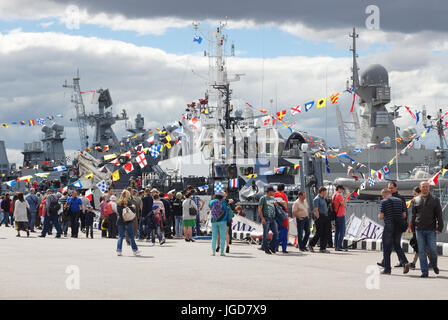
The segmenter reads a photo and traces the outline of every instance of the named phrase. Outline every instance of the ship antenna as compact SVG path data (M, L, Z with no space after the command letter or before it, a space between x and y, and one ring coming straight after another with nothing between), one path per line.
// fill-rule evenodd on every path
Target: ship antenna
M352 43L352 48L349 50L353 52L352 73L352 86L355 91L359 86L359 75L358 73L359 69L358 67L356 58L358 57L356 49L356 39L359 35L356 32L356 30L354 26L353 28L353 33L348 35L350 36L349 37L353 38Z

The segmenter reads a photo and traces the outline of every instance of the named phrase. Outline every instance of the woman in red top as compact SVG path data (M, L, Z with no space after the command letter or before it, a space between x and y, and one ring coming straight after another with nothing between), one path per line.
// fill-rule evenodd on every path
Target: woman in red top
M336 193L334 194L332 199L333 209L336 213L335 226L335 239L334 243L335 247L335 251L347 251L347 249L342 249L344 236L345 236L345 213L346 205L350 196L350 194L344 199L342 194L345 189L341 184L336 187Z

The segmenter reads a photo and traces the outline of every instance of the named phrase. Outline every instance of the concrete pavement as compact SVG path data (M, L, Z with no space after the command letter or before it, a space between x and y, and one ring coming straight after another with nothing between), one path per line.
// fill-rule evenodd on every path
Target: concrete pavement
M381 253L359 250L326 254L314 253L300 253L297 249L289 247L290 254L267 255L255 246L236 241L231 247L231 252L227 257L211 256L211 241L200 240L189 244L182 240L169 240L162 246L151 247L148 242L137 242L143 257L134 257L130 248L124 242L123 257L116 257L116 239L101 239L97 230L93 240L84 238L84 234L80 232L78 239L64 238L55 240L54 235L39 239L36 232L29 237L16 238L15 230L1 226L0 231L0 299L194 299L392 299L448 299L448 257L439 257L440 275L436 275L430 271L430 279L419 279L420 270L411 270L408 275L402 275L402 269L393 269L391 276L379 276L376 262L381 261ZM391 263L396 264L397 258L394 252ZM412 260L412 255L408 254L408 259Z

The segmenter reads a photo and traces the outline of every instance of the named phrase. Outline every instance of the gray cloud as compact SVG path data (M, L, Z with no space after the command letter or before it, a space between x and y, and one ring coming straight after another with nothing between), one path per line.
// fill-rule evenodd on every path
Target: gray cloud
M143 18L176 17L191 20L222 19L226 16L233 20L252 20L258 23L275 23L279 24L300 22L309 27L317 29L348 28L352 26L365 27L365 22L367 15L365 11L368 5L377 5L380 9L381 30L413 33L425 30L442 31L447 31L446 17L448 13L448 2L441 0L399 0L395 1L385 0L324 0L308 1L286 0L275 1L267 0L226 0L196 0L192 1L156 0L131 0L127 1L113 0L74 0L69 3L76 4L82 8L86 8L92 13L106 12L112 14L120 14L130 18ZM66 0L52 0L60 4L68 3Z

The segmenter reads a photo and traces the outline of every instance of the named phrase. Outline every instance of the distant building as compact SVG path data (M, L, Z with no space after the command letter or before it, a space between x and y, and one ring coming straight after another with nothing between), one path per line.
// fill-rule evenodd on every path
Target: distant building
M8 175L9 171L9 162L7 156L6 149L4 141L0 141L0 173L2 177L4 175L2 174Z

